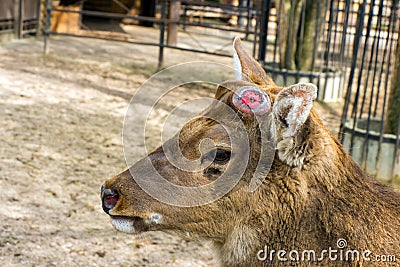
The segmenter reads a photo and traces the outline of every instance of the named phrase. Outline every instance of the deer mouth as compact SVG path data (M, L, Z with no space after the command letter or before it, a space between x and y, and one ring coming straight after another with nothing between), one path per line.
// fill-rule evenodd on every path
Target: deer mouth
M148 230L148 225L143 218L136 216L132 217L120 216L111 216L111 223L114 227L117 230L125 233L132 234L138 234L140 233Z

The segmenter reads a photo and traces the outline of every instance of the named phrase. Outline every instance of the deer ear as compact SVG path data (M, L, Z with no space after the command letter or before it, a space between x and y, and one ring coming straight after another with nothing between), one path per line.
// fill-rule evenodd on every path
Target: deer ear
M308 136L306 126L306 122L310 114L313 102L317 95L317 88L315 85L308 83L301 83L282 89L276 97L272 108L272 112L275 119L275 129L277 141L277 150L280 160L291 166L298 166L304 163L308 156L309 152L306 145L304 146Z
M243 49L241 41L239 37L235 37L233 44L234 54L233 52L234 66L237 80L242 80L254 83L260 85L275 85L271 78L267 75L261 65Z
M303 125L309 116L313 101L316 99L317 93L317 87L310 83L299 83L283 89L279 92L275 99L273 107L273 112L276 119L278 129L282 136L282 138L292 137L296 136Z

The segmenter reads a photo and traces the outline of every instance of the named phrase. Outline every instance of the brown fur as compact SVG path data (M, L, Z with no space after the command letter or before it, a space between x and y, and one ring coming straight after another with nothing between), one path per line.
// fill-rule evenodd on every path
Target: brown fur
M386 266L382 262L343 261L301 262L281 262L275 257L273 261L261 261L257 259L257 252L265 247L277 250L315 250L318 256L321 250L331 247L336 250L336 241L341 238L347 239L347 249L371 250L373 255L394 254L400 262L400 196L389 187L379 183L365 174L344 150L342 146L323 125L316 112L312 109L310 114L296 135L287 142L284 137L277 135L278 151L290 147L289 151L303 157L302 164L292 164L276 154L272 167L261 187L251 194L248 190L248 183L254 171L260 150L259 137L256 121L249 114L241 114L249 136L251 149L251 162L241 180L233 190L223 197L209 204L195 207L177 207L164 204L150 197L138 186L128 170L107 181L105 187L117 190L120 196L119 201L112 211L114 215L147 218L150 213L159 213L164 216L161 224L148 224L145 230L158 230L175 233L195 239L205 238L214 242L222 266ZM236 41L235 46L244 74L248 77L242 81L233 81L219 86L215 97L231 106L232 92L225 87L238 88L252 81L264 89L273 102L281 88L277 87L256 62L244 52L240 45L240 41ZM230 144L227 135L214 120L200 118L185 125L180 134L179 139L183 153L188 158L196 159L201 155L197 150L199 142L206 137L213 139L215 143ZM202 172L183 172L171 165L165 157L163 150L159 148L148 156L161 175L176 184L192 186L210 183L217 175ZM218 112L219 106L211 106L205 113ZM226 166L213 166L222 174ZM135 164L131 170L134 174ZM280 127L277 121L275 127Z

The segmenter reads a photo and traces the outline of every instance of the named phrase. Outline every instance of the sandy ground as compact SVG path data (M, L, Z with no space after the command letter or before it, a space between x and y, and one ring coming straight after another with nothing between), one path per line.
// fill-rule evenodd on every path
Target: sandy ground
M42 40L29 39L0 44L0 202L4 204L0 212L0 261L3 266L216 266L210 245L204 242L188 242L173 236L157 232L135 237L116 232L112 227L106 214L102 211L99 196L100 186L104 181L126 168L121 139L123 119L129 101L139 86L156 70L157 48L94 40L59 37L51 40L50 53L46 57L42 53ZM230 65L232 59L167 50L165 64L170 65L195 60L210 60ZM167 103L185 99L187 94L198 96L210 96L213 92L201 87L185 89L175 94ZM337 129L338 119L337 114L324 111L323 117L332 129ZM168 108L162 107L158 109L161 118ZM150 142L154 147L158 140L155 134ZM154 119L152 128L158 126L159 120Z

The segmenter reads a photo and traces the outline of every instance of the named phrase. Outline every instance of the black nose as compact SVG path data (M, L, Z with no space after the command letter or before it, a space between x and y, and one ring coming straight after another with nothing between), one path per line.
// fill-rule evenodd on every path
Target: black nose
M105 189L105 185L103 184L101 188L101 192L102 206L103 210L108 214L111 209L115 207L116 203L118 202L119 196L116 190L112 189Z

